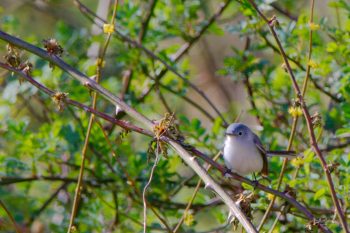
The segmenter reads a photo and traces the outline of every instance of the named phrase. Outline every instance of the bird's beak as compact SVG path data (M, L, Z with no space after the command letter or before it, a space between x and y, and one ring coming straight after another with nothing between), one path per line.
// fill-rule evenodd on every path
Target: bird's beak
M234 133L227 133L226 131L225 135L228 136L236 136L236 134Z

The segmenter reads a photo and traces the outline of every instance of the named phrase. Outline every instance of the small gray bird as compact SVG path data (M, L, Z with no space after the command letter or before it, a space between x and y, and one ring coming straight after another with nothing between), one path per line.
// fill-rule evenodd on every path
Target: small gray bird
M225 164L228 169L241 175L246 175L250 173L257 172L261 172L263 176L268 176L268 166L267 157L275 155L285 157L291 158L295 158L295 153L291 151L266 151L257 135L251 131L251 129L245 125L241 123L233 123L227 128L226 133L226 138L223 153Z

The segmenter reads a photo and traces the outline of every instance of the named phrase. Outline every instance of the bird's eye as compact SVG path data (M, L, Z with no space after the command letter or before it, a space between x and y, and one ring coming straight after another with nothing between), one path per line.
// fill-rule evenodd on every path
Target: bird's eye
M241 136L243 134L241 130L238 134Z

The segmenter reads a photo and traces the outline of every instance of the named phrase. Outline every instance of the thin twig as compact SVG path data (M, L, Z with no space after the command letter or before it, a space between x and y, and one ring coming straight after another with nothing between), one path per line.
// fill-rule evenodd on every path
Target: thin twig
M346 147L350 146L350 140L347 141L343 143L340 143L336 145L331 145L321 149L319 149L323 152L329 152L336 149L346 148Z
M150 185L153 178L154 172L160 158L159 149L159 144L157 144L156 155L156 157L150 173L149 179L145 186L144 187L142 194L143 204L143 232L146 233L147 225L147 205L146 194L147 190Z
M95 121L98 125L103 133L104 136L106 141L109 146L112 153L112 155L116 160L117 162L124 174L131 187L133 188L135 193L139 196L141 196L141 194L137 188L135 180L133 179L117 155L114 151L113 148L112 143L109 139L107 134L102 125L99 121ZM162 222L165 227L170 231L171 231L171 229L169 225L164 218L160 216L150 203L146 200L146 204L160 221L161 222ZM113 171L114 173L116 172L114 171Z
M215 14L211 16L207 23L198 31L196 35L183 45L177 52L172 55L172 62L175 63L179 61L193 46L205 33L211 25L217 21L224 11L228 6L231 0L227 0L224 5L223 3L219 8ZM194 102L185 96L180 95L183 99L195 107L212 121L214 121L215 118L211 115L199 105ZM140 103L144 101L146 97L150 94L155 86L155 84L153 84L137 99L137 103ZM159 72L159 74L154 79L160 81L162 77L164 77L168 70L165 66L165 68ZM161 87L166 89L174 94L179 94L168 87L160 83L159 84ZM80 8L81 12L90 11L92 15L94 13L88 8ZM74 1L79 7L84 6L78 1ZM223 122L223 127L227 127L227 123ZM121 113L120 118L122 115L122 111Z
M77 211L80 200L82 189L82 183L85 165L85 162L87 150L89 143L90 136L92 127L94 122L94 117L96 116L92 114L90 116L86 135L82 151L82 156L81 165L79 173L77 186L75 192L75 193L71 215L69 223L68 231L66 232L70 233L73 229L74 221ZM99 54L96 70L96 83L99 83L99 81L101 77L101 72L103 61L111 36L111 34L108 34L108 35L101 53ZM115 0L112 17L111 24L114 25L117 8L118 4L118 0ZM94 92L93 94L92 107L94 109L96 108L97 102L98 93Z
M268 233L273 233L274 229L276 226L279 220L282 215L283 214L284 214L289 211L289 206L287 205L282 205L282 206L277 214L277 215L271 227L270 228Z
M94 118L92 114L89 121L89 122L85 139L82 152L82 158L81 165L78 177L78 181L76 187L75 192L72 209L70 219L69 226L67 232L69 233L73 231L74 232L75 231L73 228L74 221L77 211L80 200L80 198L82 190L83 177L85 164L86 154L89 142L90 133L91 131ZM93 110L95 107L95 105L93 105Z
M294 117L293 120L292 127L286 150L289 151L292 149L292 146L296 131L296 129L298 117ZM262 218L258 227L258 230L260 230L263 226L269 215L270 211L271 211L276 199L276 196L274 195L267 208ZM285 158L282 165L277 184L276 190L280 190L281 184L282 184L283 176L285 170L288 162L288 158Z
M184 95L180 94L180 92L178 91L173 90L173 89L166 85L164 85L160 83L159 86L164 89L173 94L181 98L185 101L192 105L194 107L210 120L213 121L215 120L215 118L199 104Z
M319 84L318 83L315 78L310 75L309 79L313 82L314 87L327 96L337 103L343 102L344 100L343 98L339 97L336 95L327 90ZM279 49L269 41L265 34L261 33L258 34L264 39L264 40L267 46L271 48L274 52L279 53ZM291 61L299 68L304 71L306 71L305 67L297 60L293 58L286 54L286 57Z
M120 212L119 215L131 220L132 221L138 225L142 227L143 227L143 223L137 220L122 212ZM113 210L115 210L115 207L114 207L108 202L101 197L102 196L97 195L104 204L109 208ZM149 229L159 230L164 231L171 232L171 230L163 228L159 228L152 226L148 226Z
M145 18L142 22L141 31L140 29L138 40L139 43L143 43L142 42L146 36L148 30L148 26L151 18L154 12L154 10L158 0L151 0L149 4L149 10L148 10Z
M146 36L151 18L153 15L156 4L158 0L153 0L150 4L149 10L147 12L146 17L142 23L141 25L141 29L138 36L138 41L141 45L146 37ZM130 87L131 80L133 72L133 69L128 69L124 72L123 77L123 87L120 96L121 99L124 100L125 95L128 91ZM125 115L123 111L119 111L116 116L119 120L120 119ZM140 56L140 52L137 57L138 60ZM134 65L136 64L135 62Z
M41 181L45 180L46 181L56 181L70 183L74 183L78 181L78 179L76 178L67 177L55 176L43 176L35 175L37 176L23 177L1 177L0 185L9 185L17 183L28 182ZM85 179L83 182L88 185L93 186L99 186L102 184L112 183L116 181L115 180L110 178L106 178L104 179Z
M170 107L166 100L166 99L161 91L159 87L156 88L156 93L157 93L159 98L165 109L168 113L170 113L174 112Z
M287 10L280 7L277 3L278 2L273 2L271 5L275 10L282 14L286 16L290 19L294 21L297 21L298 20L298 16L296 16L292 14Z
M173 233L176 233L178 231L182 224L185 218L185 215L189 213L188 212L191 207L200 188L202 184L202 180L200 179L197 183L197 184L194 191L193 192L190 201L188 202L186 207L178 223L175 227L173 231ZM218 153L218 154L214 156L213 160L216 161L218 159L221 154L221 152ZM209 171L211 167L211 165L208 165L207 169L205 170Z
M251 107L255 112L255 115L260 125L263 125L263 123L258 113L258 109L254 100L253 92L253 88L250 82L249 78L250 78L247 72L243 72L244 79L243 82L247 89L247 92L248 94ZM250 46L250 39L251 38L247 37L245 43L243 54L243 61L246 61L247 59L245 55Z
M30 218L27 224L29 227L33 221L44 211L55 198L59 193L61 190L65 188L68 184L68 182L64 182L59 188L57 188L55 192L51 194L51 195L43 204L38 210L34 211L34 212Z
M6 207L4 203L0 200L0 205L1 207L6 213L10 219L10 220L12 223L15 229L15 232L17 233L21 233L21 231L16 223L16 222L11 213Z

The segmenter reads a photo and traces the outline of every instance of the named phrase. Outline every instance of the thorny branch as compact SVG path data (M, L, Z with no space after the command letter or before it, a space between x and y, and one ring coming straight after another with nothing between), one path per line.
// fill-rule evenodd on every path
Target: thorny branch
M298 122L299 116L294 116L293 119L292 127L289 140L288 143L287 150L291 150ZM283 177L287 166L288 160L288 158L285 158L283 162L283 163L277 183L277 188L275 189L279 190L282 183ZM259 225L258 229L261 229L268 216L270 211L274 204L276 197L274 196L269 204L269 205ZM308 63L306 73L302 89L302 94L303 98L306 92L308 80L310 76L311 67ZM310 28L309 37L309 43L308 62L311 58L312 52L312 37L313 33L311 29ZM310 13L310 19L309 24L313 23L314 1L315 0L311 0ZM277 223L278 216L275 221L274 223ZM275 226L276 224L272 225ZM275 227L271 228L272 229Z

